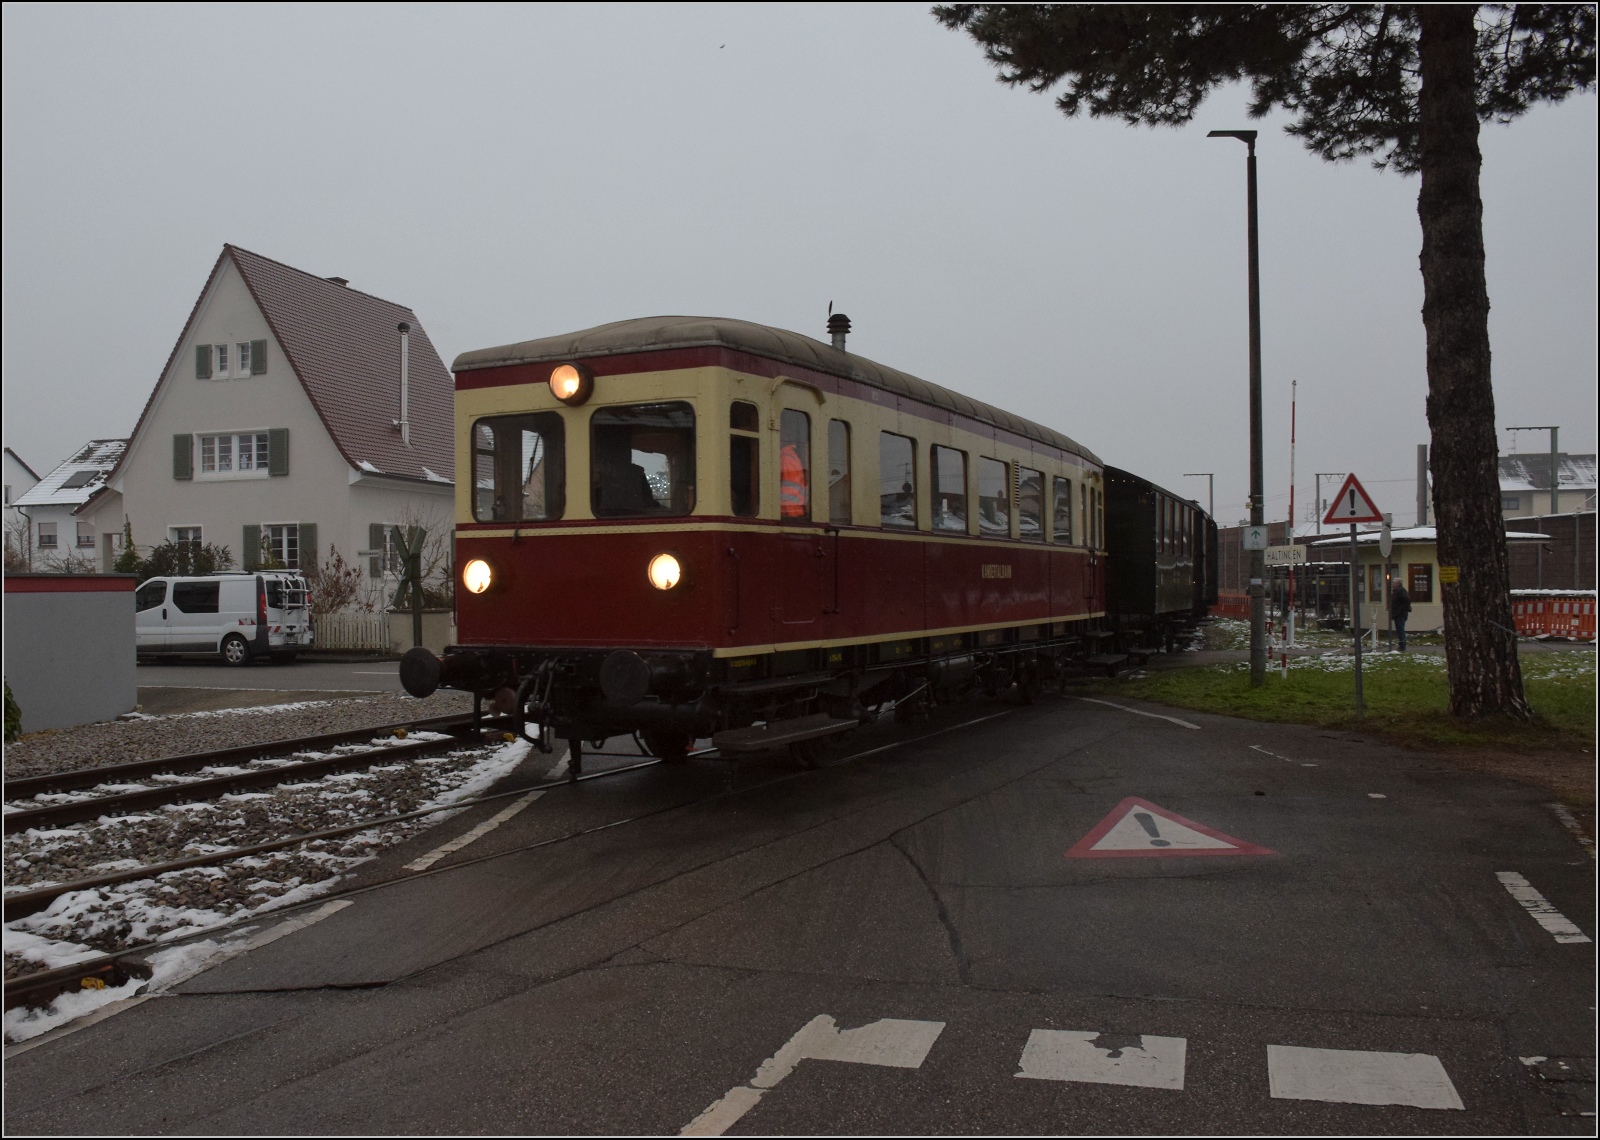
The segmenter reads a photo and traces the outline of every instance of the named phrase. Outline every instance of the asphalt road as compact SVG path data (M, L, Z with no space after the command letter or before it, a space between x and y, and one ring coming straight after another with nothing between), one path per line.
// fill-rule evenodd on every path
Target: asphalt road
M137 668L137 685L141 688L201 688L263 690L294 692L327 690L342 691L402 691L398 674L399 663L394 660L331 662L304 660L282 666L264 662L238 667L198 659L171 663L140 664Z
M880 725L852 735L841 759L819 771L699 760L554 790L420 878L358 895L352 905L110 1019L7 1060L8 1133L675 1133L697 1119L705 1133L1593 1133L1594 944L1559 940L1497 876L1514 872L1587 936L1594 934L1595 865L1532 788L1468 773L1354 736L1138 706L1057 698L1033 707L969 704L909 731ZM468 831L497 808L474 808L369 866L368 879Z

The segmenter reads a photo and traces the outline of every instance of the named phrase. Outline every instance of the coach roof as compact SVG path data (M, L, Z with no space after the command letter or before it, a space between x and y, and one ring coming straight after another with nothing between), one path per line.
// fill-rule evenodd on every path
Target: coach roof
M695 347L723 347L849 379L959 414L1026 438L1075 454L1099 465L1100 460L1086 448L1060 432L857 355L836 350L823 342L791 331L735 319L682 316L659 316L615 322L576 332L463 353L457 357L451 369L456 372L535 363Z

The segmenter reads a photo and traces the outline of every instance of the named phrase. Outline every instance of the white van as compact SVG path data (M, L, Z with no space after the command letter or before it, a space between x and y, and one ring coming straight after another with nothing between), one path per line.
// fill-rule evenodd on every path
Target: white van
M183 654L217 654L229 665L243 666L262 656L277 662L291 662L299 648L312 646L313 636L304 577L295 572L265 571L258 573L222 573L201 577L157 577L140 584L136 593L137 654L142 658Z

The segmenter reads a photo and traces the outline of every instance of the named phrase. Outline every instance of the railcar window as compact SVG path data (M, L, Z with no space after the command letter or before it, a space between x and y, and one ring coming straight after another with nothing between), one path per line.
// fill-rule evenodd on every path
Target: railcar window
M1103 549L1104 531L1104 495L1102 489L1096 488L1093 495L1094 503L1094 540L1096 549Z
M978 512L980 533L985 535L1010 536L1010 492L1007 463L980 456L978 460L979 488Z
M1039 471L1018 466L1018 511L1019 537L1025 541L1041 542L1045 540L1043 513L1044 509L1044 475Z
M784 409L780 418L780 509L783 520L804 521L810 519L810 418L803 412L792 409Z
M745 401L733 401L730 410L730 425L733 430L730 436L730 494L732 515L742 517L756 517L759 513L759 435L759 419L756 405Z
M848 524L853 521L851 483L850 425L844 421L835 419L829 421L829 522L836 524Z
M915 529L917 524L915 505L915 443L910 438L883 431L880 435L880 500L881 526Z
M695 414L689 403L672 402L601 408L591 415L591 497L593 513L600 518L688 515L695 506Z
M565 484L564 422L558 413L548 412L487 418L476 421L473 428L474 516L481 521L516 521L560 518L564 512Z
M1073 538L1072 515L1073 509L1071 480L1057 475L1054 479L1053 520L1053 542L1060 544L1071 545Z
M967 454L961 451L941 446L933 446L930 451L933 482L932 524L934 529L966 533L968 529L967 494Z
M1093 547L1089 506L1089 484L1080 482L1079 489L1079 518L1086 545Z

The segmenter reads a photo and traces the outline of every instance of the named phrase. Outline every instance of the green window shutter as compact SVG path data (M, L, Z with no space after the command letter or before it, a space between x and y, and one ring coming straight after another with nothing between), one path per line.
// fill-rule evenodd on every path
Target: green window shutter
M276 476L289 474L289 433L287 428L269 429L269 475Z
M315 575L319 566L317 524L302 522L298 524L298 549L299 567L304 574Z
M178 480L191 480L193 473L193 434L175 434L173 438L173 479Z
M195 374L197 379L209 379L212 375L212 347L208 345L196 345L195 352Z
M259 570L261 561L261 529L259 525L253 524L248 524L243 527L242 566L245 571L252 572Z
M382 552L384 544L387 527L380 523L371 523L369 527L369 536L368 549ZM373 578L381 578L382 570L382 554L369 557L369 576Z
M251 341L251 375L263 375L267 373L267 343L265 339Z

